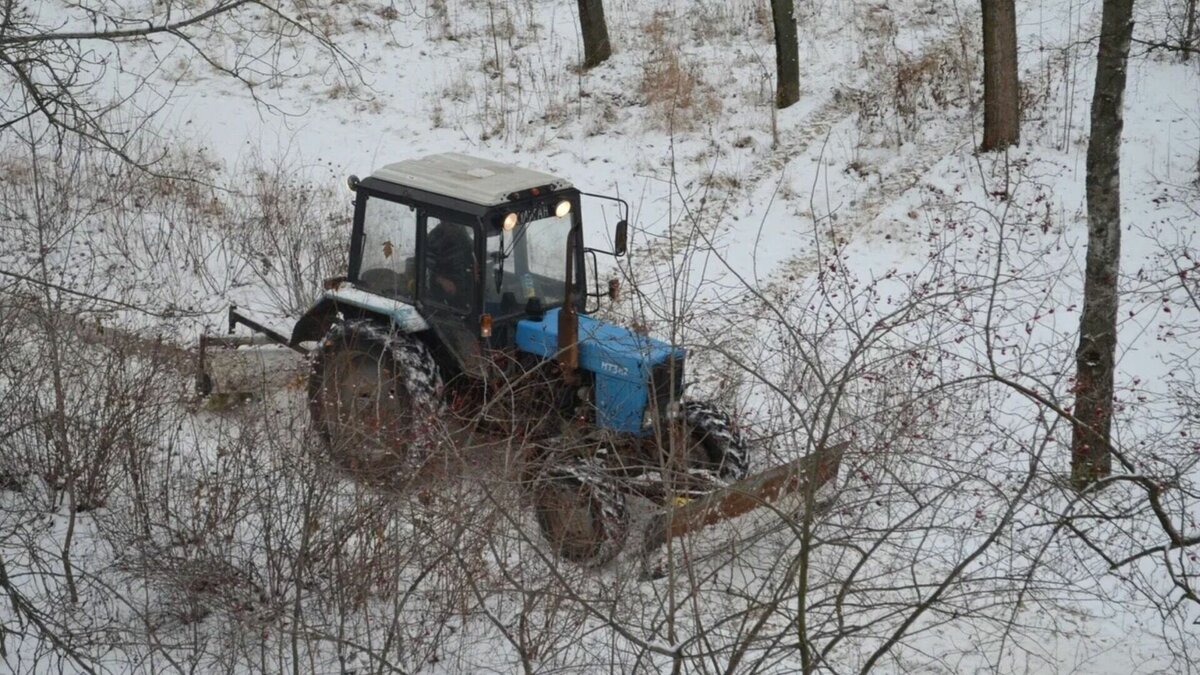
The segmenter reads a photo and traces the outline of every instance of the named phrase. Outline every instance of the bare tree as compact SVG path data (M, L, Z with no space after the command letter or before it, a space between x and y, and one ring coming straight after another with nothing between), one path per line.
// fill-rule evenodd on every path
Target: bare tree
M62 137L74 135L136 163L147 163L157 158L134 158L129 151L149 118L167 102L175 83L157 66L138 69L134 48L152 48L164 42L187 51L218 73L242 84L258 104L271 105L258 97L258 89L283 77L282 55L305 41L313 41L332 57L324 65L341 77L354 75L354 66L336 45L305 0L204 0L198 3L120 3L109 0L64 3L63 13L34 11L24 1L14 0L0 5L0 81L10 94L0 101L0 131L27 120L38 121Z
M1120 150L1123 122L1123 97L1126 81L1126 69L1133 27L1132 0L1104 0L1096 77L1091 112L1091 131L1087 157L1086 193L1088 210L1088 240L1083 307L1080 319L1079 345L1076 355L1076 421L1072 441L1072 480L1079 487L1111 474L1109 445L1113 402L1113 381L1117 339L1118 279L1120 268Z
M786 108L797 102L799 98L798 42L793 0L771 0L771 4L775 35L775 47L777 72L776 107L780 109Z
M1180 60L1185 63L1189 62L1192 56L1200 52L1200 13L1197 8L1198 0L1174 0L1153 4L1149 6L1139 6L1136 20L1143 29L1130 41L1149 52L1160 51L1179 55Z
M1188 47L1195 52L1197 40L1197 0L1188 0L1187 7L1187 11L1186 26L1184 34L1184 39ZM1190 51L1185 51L1184 58L1186 61L1190 56Z
M609 58L612 52L604 13L603 0L578 0L578 7L580 19L580 25L585 54L583 64L584 69L595 67Z
M984 133L980 151L990 151L1017 144L1020 136L1020 105L1017 58L1016 22L1014 0L981 0L982 8L983 55L984 63Z

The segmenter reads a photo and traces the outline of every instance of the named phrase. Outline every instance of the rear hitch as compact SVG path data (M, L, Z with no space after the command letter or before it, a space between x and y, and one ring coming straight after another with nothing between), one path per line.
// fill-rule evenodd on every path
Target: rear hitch
M199 395L205 397L214 394L242 394L260 391L265 384L281 384L302 369L299 362L303 361L290 353L307 358L309 350L299 345L294 345L282 334L239 312L235 304L229 308L227 316L229 335L221 336L204 334L200 337L197 355L196 388ZM257 334L249 336L232 335L239 323Z
M228 311L228 333L232 335L235 331L235 327L239 324L243 325L255 332L264 336L274 343L287 347L306 357L309 353L309 350L297 344L292 344L290 340L281 334L238 312L236 305L231 305Z

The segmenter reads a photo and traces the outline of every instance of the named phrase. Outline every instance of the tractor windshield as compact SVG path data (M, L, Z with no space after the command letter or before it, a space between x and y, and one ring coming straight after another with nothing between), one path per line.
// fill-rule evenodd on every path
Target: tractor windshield
M550 215L540 218L524 219L510 231L491 232L487 240L487 272L484 277L485 293L485 311L502 316L523 311L529 299L537 297L545 309L563 304L568 235L572 224L571 216L558 217Z

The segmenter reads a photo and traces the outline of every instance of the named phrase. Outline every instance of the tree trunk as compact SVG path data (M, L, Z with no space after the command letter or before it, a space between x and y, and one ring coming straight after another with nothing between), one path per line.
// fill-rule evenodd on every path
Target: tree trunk
M1019 143L1020 117L1016 27L1014 0L981 0L984 67L984 131L981 151L995 150Z
M1119 158L1123 121L1123 98L1126 82L1126 69L1132 33L1132 0L1104 0L1095 85L1091 111L1091 127L1087 158L1086 194L1088 217L1088 240L1083 307L1080 323L1080 339L1077 355L1075 415L1079 423L1073 428L1072 449L1072 482L1080 489L1110 473L1112 460L1109 450L1113 395L1113 380L1117 332L1119 258L1120 254L1120 199Z
M584 60L583 65L585 69L594 67L611 57L611 47L606 24L602 0L578 0L581 30L584 48Z
M798 42L794 13L794 0L771 0L774 27L777 74L776 107L780 109L786 108L798 101L799 93Z
M1188 0L1188 5L1184 41L1183 61L1188 61L1192 50L1196 49L1197 45L1196 27L1197 13L1197 0Z

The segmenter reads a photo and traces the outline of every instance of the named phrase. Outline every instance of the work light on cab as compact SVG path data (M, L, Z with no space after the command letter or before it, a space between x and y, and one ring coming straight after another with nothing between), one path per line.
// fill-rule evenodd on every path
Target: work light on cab
M562 200L555 206L555 216L561 218L566 216L570 213L571 205L568 200Z

